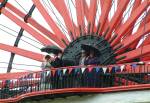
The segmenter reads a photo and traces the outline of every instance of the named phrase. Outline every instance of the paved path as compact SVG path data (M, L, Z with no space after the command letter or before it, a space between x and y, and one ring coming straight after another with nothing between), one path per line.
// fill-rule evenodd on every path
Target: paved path
M88 95L80 97L79 96L75 96L64 98L66 99L60 98L54 99L52 100L50 99L38 101L33 101L32 103L150 103L150 90L145 90L141 91L136 91L124 92L108 93L100 94ZM25 102L27 103L31 103L32 102Z

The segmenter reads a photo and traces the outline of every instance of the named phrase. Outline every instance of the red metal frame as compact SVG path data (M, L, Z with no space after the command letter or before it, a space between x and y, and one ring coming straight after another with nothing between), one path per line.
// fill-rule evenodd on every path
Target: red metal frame
M56 35L52 33L44 27L37 22L32 18L30 18L26 21L29 23L33 26L38 30L41 31L41 32L52 40L56 42L55 43L59 45L63 48L66 47L63 45L63 41L62 43L61 39L65 39L60 36ZM21 11L19 10L15 7L9 3L7 3L6 6L8 8L12 11L17 15L21 17L23 20L24 18L26 14L25 14Z
M68 10L64 0L59 1L61 0L51 0L51 1L55 7L59 12L62 16L66 25L68 32L69 34L71 30L72 34L73 33L74 38L76 38L76 34L75 29L76 28L74 22L73 24L72 19L69 14L69 10Z
M0 80L5 80L3 81L8 80L13 78L14 79L19 79L19 78L29 74L29 72L20 72L16 73L1 73L0 76ZM0 88L2 87L1 85Z
M38 1L36 0L32 0L33 2L36 6L39 11L42 15L43 17L47 22L50 27L54 32L57 36L58 35L66 41L66 43L68 43L68 39L66 37L58 27L54 21L45 9L39 0Z
M90 3L89 13L87 21L89 22L87 23L91 23L90 32L90 33L94 32L95 25L95 21L97 8L97 0L91 0Z
M145 11L148 6L148 2L146 1L144 2L132 13L130 17L124 24L124 26L123 24L117 32L116 30L116 34L118 34L118 35L117 39L114 40L111 45L113 46L119 42L120 39L121 41L121 37L126 34L127 31L131 28L132 28L134 22L135 24L135 22L140 15Z
M110 41L110 38L114 35L112 34L113 30L114 32L117 36L117 38L113 41L112 41L111 45L113 49L118 45L122 44L124 46L115 52L117 55L116 59L118 59L122 57L126 57L123 59L118 61L117 63L123 63L130 62L134 59L140 58L141 60L145 60L149 61L150 59L150 36L146 38L142 44L137 49L136 47L139 42L140 39L147 34L150 33L150 17L148 14L145 18L145 22L143 18L143 20L140 25L137 31L133 35L132 32L135 24L137 20L145 10L149 7L150 3L150 0L145 0L141 3L142 0L135 0L130 17L128 19L123 25L122 21L123 17L122 16L128 5L130 0L118 0L118 3L117 10L114 15L110 21L108 21L108 15L110 11L112 3L112 1L110 0L99 0L101 4L101 8L102 12L99 18L100 29L99 33L100 37L109 27L109 30L105 37L105 39ZM62 42L62 38L67 44L68 46L69 42L69 41L66 36L67 35L71 38L71 36L67 34L63 34L63 33L57 25L56 23L46 10L45 8L40 1L41 0L32 0L33 2L36 6L38 10L46 21L51 29L53 30L54 34L44 27L37 22L31 17L26 21L30 24L25 23L23 20L26 15L21 11L9 3L5 4L7 5L1 9L1 13L3 14L18 25L24 29L35 38L43 44L46 45L58 45L61 49L65 49L66 45ZM86 0L75 0L76 7L77 21L78 25L76 26L72 20L71 15L70 17L70 12L65 3L65 0L51 0L51 1L55 7L62 17L64 21L67 28L68 33L71 31L73 34L75 40L78 36L79 38L79 27L80 25L84 33L88 32L85 26L85 21L84 19L86 18L88 22L92 24L90 28L90 33L94 31L95 32L96 31L95 26L95 21L97 6L97 2L98 0L90 0L90 6L87 5ZM122 90L127 90L143 88L149 88L150 85L141 85L139 86L118 87L114 88L92 89L87 88L87 89L83 88L77 89L78 88L73 89L55 90L54 89L53 93L76 92L85 92L85 90L88 92L106 92ZM33 59L33 60L42 61L43 57L43 55L30 51L11 46L4 44L0 43L0 49L10 52L15 53L22 56ZM26 94L16 98L17 99L9 99L15 101L20 99L23 96L30 96L37 95L39 94L32 93L30 94ZM126 52L126 49L130 49L128 48L133 49L133 50ZM44 94L43 92L35 92L38 93ZM56 72L54 71L51 73L53 74ZM47 93L51 92L53 91L47 91ZM0 0L1 3L4 0ZM44 37L47 36L48 38ZM121 23L120 25L118 24ZM140 71L135 71L138 72ZM17 73L16 76L18 75Z
M135 0L133 6L132 10L130 15L138 8L141 3L142 0ZM131 29L127 32L130 32L125 36L131 35L134 27L133 28L129 28ZM120 26L117 26L116 31L121 28L120 27ZM119 22L121 22L120 25L123 25L122 21ZM117 6L119 6L118 4ZM135 25L135 22L134 23ZM119 24L118 23L118 25L119 25Z
M134 82L130 81L127 82L129 82L128 86L120 86L116 85L115 87L99 88L72 88L56 89L55 90L33 91L31 93L27 93L20 95L19 95L16 97L15 98L1 99L0 102L16 102L22 100L22 98L26 98L34 96L39 96L49 94L55 94L72 93L104 93L120 91L138 90L148 89L150 88L150 84L140 84L140 85ZM131 66L132 62L131 64L129 63L130 64L125 64L126 66L124 71L121 72L128 73L145 73L145 68L144 66L145 66L149 66L148 62L142 62L146 64L142 65L138 65L134 71L132 70ZM18 73L10 73L11 77L12 76L11 80L13 78L17 78L21 76L21 74L29 74L25 72L23 72L18 75ZM9 74L1 74L1 79L0 79L1 81L4 77L5 80L8 80L9 76L8 76ZM107 69L112 69L109 67L117 66L117 65L111 65L107 67L109 68ZM123 83L126 83L126 80L121 78ZM123 64L118 64L118 67L120 65L125 65ZM150 70L148 70L150 69L146 70L146 72L149 72ZM117 77L115 80L115 81L120 78ZM36 81L35 81L31 83L36 83ZM68 67L71 68L76 68L74 67ZM135 64L139 64L137 63L132 63ZM92 67L94 66L90 66L88 67ZM17 83L20 81L16 82ZM14 77L13 76L14 74Z
M133 43L140 40L141 37L150 32L150 23L147 24L141 28L140 29L139 28L137 32L132 35L131 35L122 41L123 47L123 48L117 51L116 54L117 54L125 50L125 48L126 48L132 44Z
M120 0L120 2L116 12L115 13L113 17L108 25L109 29L109 31L106 36L106 40L108 40L111 36L112 32L115 27L115 26L120 20L121 19L122 19L123 12L124 12L129 2L129 0Z
M85 0L75 0L76 8L76 13L77 17L78 27L80 26L82 27L80 28L84 30L85 28L84 15L85 17L85 10L84 5L85 7L84 3L85 5ZM79 31L79 28L78 28L77 32L76 36L77 35L78 38L80 33Z
M137 29L141 29L140 28L145 26L146 24L150 22L150 16L147 15L140 24L139 28ZM137 45L138 45L139 41L136 42L130 45L131 50L132 49L136 49ZM144 42L148 41L146 40L148 39L144 40ZM150 10L147 12L150 13Z
M117 62L118 63L124 63L132 60L140 57L150 53L150 45L146 45L146 46L141 47L134 50L128 52L120 55L115 58L125 57L123 56L127 57L126 58Z
M0 49L10 52L23 56L28 58L42 62L43 60L44 55L38 53L34 53L36 52L26 50L12 46L11 46L4 44L0 43Z
M102 5L103 3L102 7L102 11L101 15L99 19L99 24L100 22L101 26L99 33L101 35L104 30L105 23L107 22L108 18L107 18L110 10L111 8L112 1L110 0L105 0L105 2L102 0L100 0L101 2Z
M52 42L43 36L38 32L30 26L26 24L26 23L22 21L17 17L13 14L4 8L3 8L1 12L6 16L13 21L18 25L28 32L39 41L43 44L46 45L52 45Z
M35 96L39 96L49 94L56 94L71 93L105 93L112 92L123 91L136 90L140 90L149 89L150 85L148 84L140 84L142 85L138 85L122 86L118 87L104 88L76 88L62 89L54 90L40 91L36 92L28 93L21 95L17 96L16 98L12 98L0 100L0 102L16 102L22 100L24 98L32 97Z

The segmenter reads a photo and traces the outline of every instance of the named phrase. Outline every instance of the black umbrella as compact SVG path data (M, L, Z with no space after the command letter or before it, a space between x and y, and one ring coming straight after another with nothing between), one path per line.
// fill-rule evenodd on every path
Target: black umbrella
M100 52L98 48L90 44L81 44L81 48L87 52L94 51L96 53L94 54L100 55Z
M46 46L42 48L41 49L42 52L52 53L57 54L62 52L61 49L56 46L48 46L50 45Z

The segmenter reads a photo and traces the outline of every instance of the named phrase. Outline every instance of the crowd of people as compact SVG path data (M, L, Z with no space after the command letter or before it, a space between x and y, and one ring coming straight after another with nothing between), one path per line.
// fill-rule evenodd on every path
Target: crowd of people
M58 52L60 53L54 53L54 57L49 56L51 55L47 55L44 57L44 61L42 63L41 67L43 71L41 77L41 83L45 83L46 82L46 78L47 74L45 70L48 69L61 67L65 66L63 65L65 61L62 60L61 55L62 57L62 52ZM95 50L91 49L89 50L82 50L80 53L80 57L77 64L81 66L90 65L100 64L100 59L97 57L99 57L96 52ZM54 82L56 83L52 83L53 85L53 87L57 87L59 85L55 86L54 85L56 84L60 84L55 82L57 81ZM73 80L75 81L74 78ZM52 79L51 82L53 81ZM73 74L75 74L74 72ZM51 75L50 73L49 75ZM58 77L57 75L56 77ZM70 78L71 80L71 77Z
M99 55L98 57L95 51L91 49L92 50L86 51L87 50L82 50L80 54L80 57L77 64L82 66L87 65L93 65L100 64L100 62ZM61 57L62 56L62 52L58 52L60 53L56 53L55 52L54 57L52 57L49 55L47 55L45 56L41 66L42 70L46 68L48 68L55 67L53 68L63 67L64 62Z
M62 62L61 57L62 53L57 53L56 55L55 53L53 58L49 55L47 55L45 56L41 65L42 70L48 68L55 67L53 68L61 67L62 66Z
M79 61L79 65L93 65L101 63L100 62L99 58L95 55L97 54L92 50L91 50L88 52L87 52L84 50L81 51L81 56Z

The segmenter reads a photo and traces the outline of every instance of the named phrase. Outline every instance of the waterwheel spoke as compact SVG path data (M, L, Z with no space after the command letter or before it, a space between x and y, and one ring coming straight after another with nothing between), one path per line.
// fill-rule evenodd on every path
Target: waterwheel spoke
M48 37L52 40L59 45L64 48L66 46L64 46L62 41L60 40L62 39L61 36L55 35L48 30L37 22L32 18L30 18L32 17L28 18L27 22L31 24L33 26L38 30ZM6 6L8 8L19 16L20 16L23 20L26 15L15 7L9 3L7 3Z
M85 6L84 8L85 4L84 5L85 1L86 0L75 0L76 8L77 20L78 26L79 28L79 25L83 32L85 28L84 15L85 17ZM79 36L80 31L79 33L78 31L77 36Z
M95 22L97 9L97 0L91 0L90 3L89 13L88 22L89 23L91 24L90 31L90 33L94 32Z
M102 32L103 30L104 32L104 28L106 21L107 23L108 18L107 18L110 10L111 8L112 1L111 0L107 0L103 1L105 0L99 0L103 3L100 3L104 5L101 5L102 9L101 7L102 11L102 12L99 19L99 24L100 22L101 26L99 33L101 36Z
M118 43L122 36L131 28L132 28L133 24L134 22L135 24L135 22L138 18L145 10L148 6L148 2L146 1L144 1L131 15L129 19L124 23L116 33L118 34L117 40L116 38L112 43L113 46Z
M84 5L84 10L85 16L87 19L88 20L89 8L86 2L86 0L82 0Z
M141 38L141 37L150 32L150 23L147 24L139 29L138 30L137 32L123 40L122 43L124 48L121 49L116 52L117 54L125 50L125 48L126 48L132 44L133 43L140 40Z
M149 17L150 10L149 10L146 16L145 18L144 16L142 23L141 21L140 25L138 29L144 27L145 25L146 24L150 22L150 15ZM131 44L129 48L134 49L136 48L139 42L139 41L134 42L136 43ZM147 39L144 41L149 41Z
M0 43L0 49L6 51L14 53L18 55L26 57L37 61L43 61L43 59L44 55L38 53L34 53L36 52L26 50L12 46Z
M116 57L116 58L125 57L125 58L117 62L118 63L130 62L128 61L132 62L132 60L140 58L140 57L150 53L150 45L147 45L136 49L123 54Z
M38 32L30 26L25 23L26 22L21 21L18 17L14 16L14 15L4 8L2 9L2 13L14 22L25 30L29 33L35 38L43 44L46 45L52 45L53 43L49 40L43 36Z
M148 55L145 55L141 57L140 58L141 61L150 61L150 54L146 54Z
M45 20L48 24L51 29L52 29L55 34L60 36L62 38L68 43L69 42L66 36L64 36L66 35L62 33L62 32L56 24L55 22L48 13L45 9L44 7L39 0L32 0L33 2L36 6L39 11L42 15Z
M52 41L51 41L45 37L40 33L38 32L30 26L26 24L26 23L22 21L11 13L5 9L4 10L3 8L2 13L6 16L11 20L21 27L25 30L30 34L44 45L57 45Z
M119 6L118 6L117 10L113 16L110 22L109 23L108 27L110 28L108 34L106 36L106 40L108 40L110 38L113 31L116 25L116 23L117 25L120 20L121 18L122 20L122 16L129 2L129 0L120 0Z
M71 18L69 14L70 13L69 10L68 10L64 0L51 0L51 1L55 7L59 12L63 18L64 21L66 25L68 32L69 34L70 31L74 33L73 34L74 38L76 38L76 34L74 29L76 28L74 27L75 25Z
M133 12L134 14L134 12L140 5L142 1L143 0L135 0L133 6L130 16ZM128 35L131 35L134 28L132 28L131 30L130 28ZM135 24L136 20L135 22L132 24Z
M150 44L150 37L148 33L148 36L143 42L140 46L141 48L141 46L145 46Z

